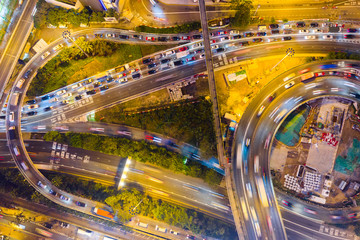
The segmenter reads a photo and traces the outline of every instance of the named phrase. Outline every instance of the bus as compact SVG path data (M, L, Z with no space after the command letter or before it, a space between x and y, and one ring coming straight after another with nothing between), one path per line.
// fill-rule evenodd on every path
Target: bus
M35 231L40 234L46 237L52 237L53 234L45 230L38 228L36 228Z
M256 178L257 188L259 197L260 197L261 202L264 207L269 207L269 204L265 190L264 184L263 182L263 178L257 177Z

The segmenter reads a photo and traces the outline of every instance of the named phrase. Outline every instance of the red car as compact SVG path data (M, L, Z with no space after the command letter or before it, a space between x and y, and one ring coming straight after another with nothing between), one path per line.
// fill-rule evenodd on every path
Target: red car
M190 40L191 39L190 36L182 36L182 40Z
M146 37L146 41L155 41L155 37Z
M300 71L299 70L299 74L303 74L310 71L310 70L311 69L307 68L305 69L304 69Z
M196 60L196 57L194 57L186 59L187 63L188 62Z
M183 47L179 49L180 53L181 51L185 51L188 50L188 47L186 46Z
M153 136L147 135L146 134L145 139L148 140L152 141L154 139Z
M315 77L324 76L325 74L325 72L318 72L320 73L315 73Z
M357 217L357 213L350 213L349 215L348 213L348 218L356 218Z

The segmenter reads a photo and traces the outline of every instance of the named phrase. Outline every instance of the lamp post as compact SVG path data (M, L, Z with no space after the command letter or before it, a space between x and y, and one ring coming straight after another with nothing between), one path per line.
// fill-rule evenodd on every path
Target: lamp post
M291 57L293 56L295 52L293 48L289 48L286 50L286 54L273 68L272 67L270 71L271 71L287 57L289 56Z
M62 37L67 40L69 40L73 42L88 58L90 56L82 50L84 49L80 49L82 48L71 38L71 34L69 30L67 30L62 33Z

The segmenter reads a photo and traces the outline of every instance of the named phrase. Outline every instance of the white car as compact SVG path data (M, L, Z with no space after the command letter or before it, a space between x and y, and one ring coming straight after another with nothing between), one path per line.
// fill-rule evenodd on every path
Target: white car
M61 95L65 94L66 92L65 88L64 90L61 90L56 93L56 94L60 96Z
M308 36L303 37L308 40L312 39L316 39L316 36L312 35L308 35Z
M291 88L294 84L295 86L295 82L293 81L292 81L287 84L285 86L286 89Z
M240 34L240 31L236 30L232 30L231 29L230 34Z
M331 35L323 35L323 39L333 39L333 36Z
M170 233L175 235L179 235L179 233L173 230L170 230Z
M67 201L71 200L69 198L64 196L65 195L60 195L60 197L59 198L63 200Z
M258 117L262 114L265 109L265 107L266 106L262 105L259 110L257 115Z
M50 52L48 51L44 53L41 57L42 61L43 60L50 55Z
M64 95L63 94L63 98L66 98L72 96L72 93L68 93Z
M82 84L80 83L78 83L74 85L73 84L72 89L75 89L82 86Z
M309 30L305 29L301 29L303 30L299 30L299 33L309 33Z
M55 51L56 51L62 48L63 48L64 45L63 44L59 44L52 49Z

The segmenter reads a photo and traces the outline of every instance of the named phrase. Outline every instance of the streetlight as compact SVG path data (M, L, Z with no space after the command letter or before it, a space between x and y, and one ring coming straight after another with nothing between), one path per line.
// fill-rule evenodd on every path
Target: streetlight
M67 40L69 40L73 42L88 58L90 56L84 52L82 48L81 50L81 47L71 38L71 34L69 30L67 30L62 33L62 37Z
M286 54L285 57L283 57L273 68L272 67L270 71L271 71L279 64L287 57L289 56L292 57L295 53L294 49L293 48L289 48L286 50Z
M139 213L140 212L136 212L136 208L143 202L144 198L143 199L142 198L140 202L139 200L139 202L134 208L130 209L129 208L129 212L131 215L135 215L135 213Z
M254 13L253 18L255 16L257 12L261 5L259 3L256 10Z

